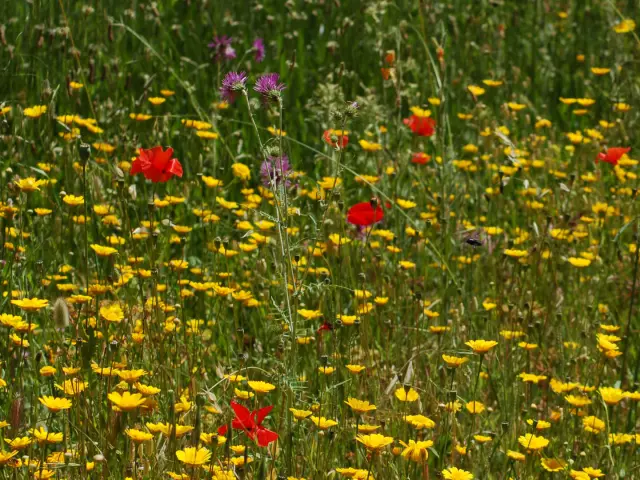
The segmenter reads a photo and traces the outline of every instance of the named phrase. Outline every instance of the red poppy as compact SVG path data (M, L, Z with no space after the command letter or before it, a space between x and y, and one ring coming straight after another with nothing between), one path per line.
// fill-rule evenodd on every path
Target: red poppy
M349 210L347 216L347 221L353 225L364 226L369 226L380 221L384 218L384 214L382 208L376 203L374 208L371 202L362 202L352 206Z
M335 328L333 326L330 322L324 321L322 325L318 328L317 333L320 334L324 332L331 331Z
M612 147L607 149L606 153L599 153L597 157L597 161L602 161L613 165L617 165L618 161L623 155L628 153L632 149L629 147Z
M431 157L423 152L417 152L412 155L411 163L422 165L427 164L431 159Z
M435 131L436 123L434 119L430 117L418 116L414 114L407 118L402 121L411 129L413 133L419 136L429 137L433 135Z
M324 131L323 136L323 140L329 145L335 148L344 148L348 145L349 141L348 132L343 132L339 130L329 129Z
M165 152L161 146L157 146L151 149L140 149L138 157L134 161L130 173L132 175L143 173L144 177L155 183L160 182L167 182L174 174L182 178L183 172L181 164L177 159L173 158L173 149L169 147Z
M252 411L232 400L230 404L236 416L231 425L233 429L243 430L249 438L257 442L259 446L267 446L278 439L278 434L262 426L262 423L267 415L271 412L274 406L269 406L256 410ZM218 429L218 435L225 435L228 429L227 424Z

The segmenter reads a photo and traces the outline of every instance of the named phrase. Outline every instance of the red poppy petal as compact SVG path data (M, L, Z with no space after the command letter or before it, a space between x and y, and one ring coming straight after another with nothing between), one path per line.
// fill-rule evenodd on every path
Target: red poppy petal
M257 432L257 437L258 445L263 447L268 446L272 442L276 441L278 438L278 434L265 428L260 428Z
M228 426L226 425L222 425L224 426L219 427L217 431L218 435L225 436L228 430Z
M236 415L236 419L240 422L241 425L246 428L251 428L254 424L251 414L250 410L242 405L232 400L230 404Z
M164 170L164 172L169 173L170 173L179 177L182 177L183 173L182 165L180 163L177 159L171 159L167 165Z
M263 421L265 417L271 412L274 407L272 406L267 406L253 412L256 419L256 422L259 426Z

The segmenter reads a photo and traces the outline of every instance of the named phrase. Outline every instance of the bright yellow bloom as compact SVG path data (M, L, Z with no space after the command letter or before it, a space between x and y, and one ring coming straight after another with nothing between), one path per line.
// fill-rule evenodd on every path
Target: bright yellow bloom
M24 111L25 116L26 116L30 118L37 118L43 115L47 112L48 107L45 105L38 105L40 106L36 106L25 108Z
M176 451L176 456L180 462L193 466L198 466L202 465L206 463L210 460L211 456L211 452L207 448L203 447L197 449L194 447L188 447L183 450Z
M108 394L109 401L116 405L120 410L125 411L131 411L136 409L146 401L140 393L136 393L132 394L126 390L122 395L118 392L112 392Z
M15 305L23 310L30 312L34 312L39 310L45 307L49 304L48 300L41 299L35 298L26 298L18 300L11 300L11 304Z
M473 474L467 471L460 469L456 467L451 467L442 471L443 478L450 480L471 480L475 477Z
M487 352L497 345L499 343L495 341L477 340L470 340L464 344L468 346L476 353L483 354Z
M364 445L368 450L373 451L379 451L385 447L389 445L394 441L393 437L387 437L381 434L360 435L361 434L356 437L356 440Z
M344 403L348 405L352 410L357 413L365 413L371 411L376 410L376 405L371 404L367 401L359 400L351 397Z
M430 440L420 441L409 440L408 444L402 441L399 442L406 448L402 451L401 456L404 458L409 459L414 462L419 463L425 462L428 458L428 448L433 447L433 441Z
M419 394L412 388L399 387L394 393L395 397L399 400L403 402L414 402L419 399Z
M521 445L528 450L536 451L541 450L549 445L549 440L541 436L537 436L530 433L519 437L518 440Z
M269 383L261 381L249 381L247 382L249 387L256 392L261 393L267 393L275 389L275 385L273 385Z
M133 442L139 443L153 439L153 434L139 430L135 429L126 429L125 433Z
M72 404L71 400L64 398L58 398L51 396L44 396L39 398L40 403L46 407L49 411L53 412L57 412L71 408Z

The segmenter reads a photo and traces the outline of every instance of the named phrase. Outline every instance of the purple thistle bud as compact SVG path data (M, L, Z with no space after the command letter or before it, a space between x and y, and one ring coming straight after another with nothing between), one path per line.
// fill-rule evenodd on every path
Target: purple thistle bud
M271 187L272 185L279 186L284 183L285 188L290 186L290 182L288 178L291 172L291 168L287 155L282 155L284 156L274 157L270 156L262 162L260 172L261 177L264 187Z
M265 74L258 78L253 89L262 95L264 99L279 99L282 91L287 87L282 83L278 83L280 79L279 74L275 73L268 73L270 74Z
M227 73L223 80L222 85L220 89L221 96L223 98L231 103L231 102L235 101L236 93L244 89L247 78L246 72L231 72Z
M208 44L208 47L214 51L214 60L217 62L221 62L224 60L228 60L235 59L237 55L236 54L235 50L231 45L233 41L232 37L225 36L215 36L212 42Z
M256 62L261 63L265 58L265 47L264 42L262 38L258 37L254 41L252 46L255 53L254 57Z

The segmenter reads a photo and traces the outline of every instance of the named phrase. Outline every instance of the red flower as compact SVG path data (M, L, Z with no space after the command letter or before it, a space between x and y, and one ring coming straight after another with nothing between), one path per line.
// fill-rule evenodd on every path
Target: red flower
M427 163L431 160L431 157L423 152L417 152L412 155L411 163L422 165L423 165Z
M155 183L160 182L167 182L174 174L182 178L183 170L179 161L172 157L173 153L173 149L169 147L165 152L160 145L150 149L139 149L139 155L134 161L130 173L132 175L143 173L144 177Z
M384 214L382 208L375 203L375 207L372 206L372 202L362 202L352 206L349 210L347 216L347 221L353 225L364 226L369 226L380 221L384 218Z
M602 161L613 165L617 165L618 161L624 154L628 153L631 149L630 147L624 148L626 147L611 147L604 153L599 153L597 157L597 161Z
M332 331L334 328L332 324L330 322L324 321L322 325L318 328L317 333L320 334L327 331Z
M349 141L348 132L344 132L340 130L329 129L324 131L323 136L323 140L329 145L335 148L337 147L343 149L348 145Z
M430 117L420 116L413 114L408 118L404 119L403 122L411 129L413 133L419 136L429 137L433 135L435 131L436 121Z
M278 439L278 434L262 426L263 421L273 408L273 406L269 406L256 410L252 411L232 400L230 404L236 416L231 425L233 429L243 430L249 438L257 442L259 446L266 446ZM228 429L226 424L218 429L218 435L225 435Z

